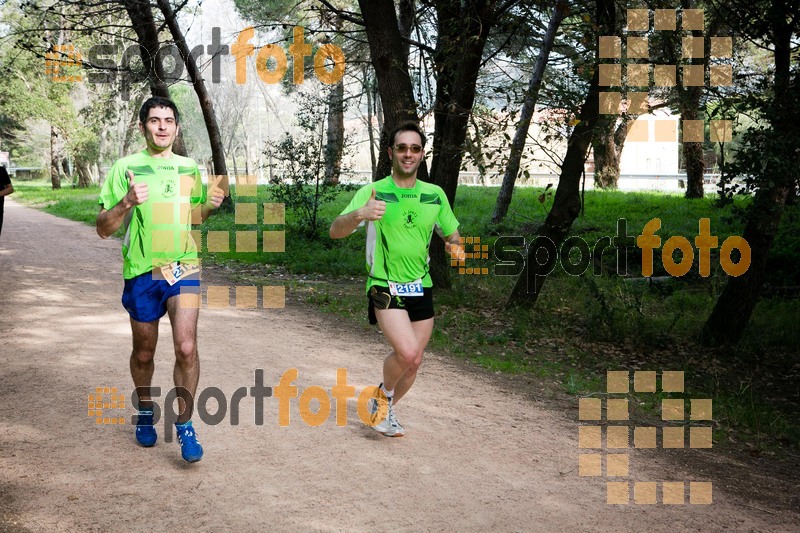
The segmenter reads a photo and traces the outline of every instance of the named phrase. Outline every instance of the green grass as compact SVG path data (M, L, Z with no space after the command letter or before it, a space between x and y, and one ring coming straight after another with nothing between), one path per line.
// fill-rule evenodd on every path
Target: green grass
M15 184L14 199L26 205L30 205L57 216L93 225L99 209L97 201L100 190L98 186L81 189L64 187L56 192L39 182L25 182L25 184Z
M493 372L523 374L547 382L571 397L604 392L605 372L610 369L687 371L687 397L714 399L715 439L728 442L731 430L738 440L761 446L800 446L800 407L794 397L798 372L764 376L759 365L766 358L777 368L793 368L800 345L800 307L795 300L770 297L761 299L737 349L725 352L709 351L695 341L728 277L720 270L718 256L712 254L712 275L704 279L697 272L697 256L690 274L658 284L628 281L616 274L616 257L609 253L603 257L600 277L593 275L592 268L581 276L569 276L558 266L549 278L533 310L507 310L504 305L515 282L515 277L452 275L453 290L436 292L437 322L429 348L471 361ZM202 225L202 231L232 231L230 253L203 253L207 262L229 266L237 281L274 285L277 273L289 282L290 291L315 307L367 328L364 292L364 232L333 242L326 235L329 222L345 207L354 193L347 191L322 209L321 238L315 241L300 236L298 219L288 212L286 226L236 225L233 211L217 213ZM715 207L713 198L688 201L678 195L587 191L584 215L575 220L571 234L583 237L591 247L600 237L616 235L617 219L626 218L628 235L637 236L649 220L660 217L662 246L670 236L683 235L693 242L700 218L710 218L712 232L722 242L729 236L742 234L743 224L735 211L746 204L741 201L723 208ZM455 208L462 236L473 236L492 247L499 235L532 236L550 208L552 197L540 204L541 188L517 189L507 220L497 227L489 223L498 188L459 187ZM94 224L98 189L65 189L56 192L20 184L17 198L57 215ZM769 261L768 284L800 285L800 238L797 233L800 210L794 206L785 212ZM256 231L261 249L261 231L286 229L285 253L236 253L235 231ZM658 421L662 394L631 396L636 416ZM627 255L630 276L641 276L641 253L636 247ZM272 201L266 188L261 187L257 197L242 201L263 203ZM480 259L469 264L491 268L496 261ZM664 274L658 249L655 255L656 275ZM322 283L308 283L302 277L313 277ZM741 376L750 380L742 386Z

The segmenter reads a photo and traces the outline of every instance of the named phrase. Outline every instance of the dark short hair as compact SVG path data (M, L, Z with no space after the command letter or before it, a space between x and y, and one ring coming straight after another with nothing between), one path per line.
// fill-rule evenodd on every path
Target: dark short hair
M144 102L140 110L139 115L140 122L145 125L151 108L162 107L170 109L173 111L176 123L179 123L179 113L177 107L173 101L164 97L155 96L150 98Z
M417 133L420 137L422 146L424 149L426 142L426 137L418 123L412 121L408 121L402 123L395 128L390 134L388 138L389 147L393 147L395 142L396 136L399 133L405 131L409 131Z

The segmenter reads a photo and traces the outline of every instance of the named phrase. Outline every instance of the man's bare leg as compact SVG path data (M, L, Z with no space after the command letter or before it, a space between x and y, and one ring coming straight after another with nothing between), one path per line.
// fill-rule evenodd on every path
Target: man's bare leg
M385 310L376 310L375 314L381 329L394 351L384 360L384 386L387 391L395 390L393 404L397 402L412 386L416 377L416 373L421 363L423 354L431 335L433 327L433 318L412 323L409 319L407 311L398 309L389 309Z
M415 333L406 311L401 309L386 309L382 310L376 309L375 314L380 328L393 350L391 354L384 360L384 387L389 391L393 390L406 372L410 369L416 370L417 358L419 348Z
M394 406L405 395L412 386L416 378L418 369L421 364L423 355L432 334L434 318L410 323L415 333L419 348L418 354L415 360L415 364L408 368L396 384L393 402Z
M199 306L187 305L179 305L182 297L186 303L197 295L184 294L169 298L167 302L168 315L171 323L176 360L173 375L175 385L179 392L179 410L180 414L177 419L177 423L185 423L191 419L200 370L197 346L197 324L199 313ZM180 394L181 388L185 389L190 395L191 400L189 408L186 407L186 401L190 398L185 398Z
M137 389L141 387L150 387L154 370L154 358L158 337L158 320L150 322L140 322L130 319L133 342L133 348L130 360L130 369L134 384ZM152 400L150 394L141 394L139 398L138 410L152 410Z

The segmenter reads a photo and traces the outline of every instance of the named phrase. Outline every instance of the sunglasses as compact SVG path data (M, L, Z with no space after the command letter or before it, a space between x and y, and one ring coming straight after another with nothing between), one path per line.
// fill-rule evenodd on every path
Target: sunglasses
M398 144L393 147L393 149L401 153L405 153L406 151L410 150L412 154L417 154L422 151L422 147L418 145L414 145Z

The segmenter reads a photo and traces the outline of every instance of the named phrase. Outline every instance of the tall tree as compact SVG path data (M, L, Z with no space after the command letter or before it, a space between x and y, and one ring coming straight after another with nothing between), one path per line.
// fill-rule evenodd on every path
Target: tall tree
M595 130L592 141L592 148L594 159L594 187L605 189L617 189L620 173L620 161L623 148L631 122L636 119L636 115L626 114L619 117L615 116L605 116L601 117Z
M168 0L157 0L157 4L165 19L167 25L175 43L186 64L190 80L199 101L211 146L214 174L227 176L227 170L224 152L219 128L214 111L213 103L207 89L201 73L196 63L195 57L191 52L180 29L176 15Z
M687 185L685 197L689 199L698 198L703 198L704 194L703 188L705 167L702 142L688 142L684 140L682 144L683 155L687 176ZM703 86L687 86L684 82L676 87L679 113L684 124L686 120L701 120L701 101L703 93ZM702 54L702 57L694 57L690 59L690 64L705 69L708 63L706 54ZM681 5L684 10L697 8L698 0L681 0ZM692 30L691 36L696 39L703 39L704 30Z
M434 2L437 20L437 42L433 57L436 80L436 98L434 106L435 127L433 141L433 158L430 172L434 182L443 189L450 202L454 207L469 118L475 100L477 78L482 65L485 46L490 32L500 16L513 7L514 1L503 2L480 0L469 1L457 0L442 0ZM450 287L450 262L445 255L443 242L437 237L432 241L430 270L433 281L440 287Z
M519 173L520 164L530 125L536 105L546 66L548 62L559 26L569 10L567 0L557 0L552 13L528 87L525 93L519 121L516 126L515 133L510 149L510 153L492 219L492 224L497 224L505 218L510 204L515 183Z
M144 72L148 74L147 79L153 96L158 96L166 98L170 96L162 61L158 53L161 46L158 29L152 9L149 2L138 0L124 0L123 5L130 19L133 28L137 36ZM172 150L179 155L187 155L181 132L179 131Z
M525 259L525 265L509 297L509 305L533 306L557 260L557 249L569 231L581 208L580 191L580 179L584 170L584 164L594 130L600 116L599 99L599 68L595 68L589 87L588 93L578 116L578 121L570 135L552 207L539 231L537 236L528 249ZM616 34L616 21L614 0L597 0L595 18L599 36ZM595 63L599 65L599 48ZM540 257L539 252L545 252L547 257Z
M800 2L789 0L737 1L714 5L723 17L738 30L751 38L768 42L773 49L774 71L771 87L764 87L765 99L755 96L756 101L761 100L761 113L767 124L763 126L756 125L745 134L742 148L737 155L737 162L732 165L733 174L744 180L750 190L755 191L753 201L749 208L743 237L749 247L750 265L746 272L736 277L730 277L703 328L703 341L714 345L735 344L740 340L761 293L767 271L767 261L789 193L800 183L800 173L797 162L800 152L800 66L796 64L793 76L791 65L793 35L797 33L800 20Z
M370 59L375 75L382 105L384 125L381 132L380 149L378 155L377 169L373 176L373 180L381 179L391 173L391 163L385 148L388 144L388 132L404 121L420 121L408 66L408 48L403 40L393 0L359 0L362 20L366 33L370 51ZM420 166L420 179L427 179L427 166Z

